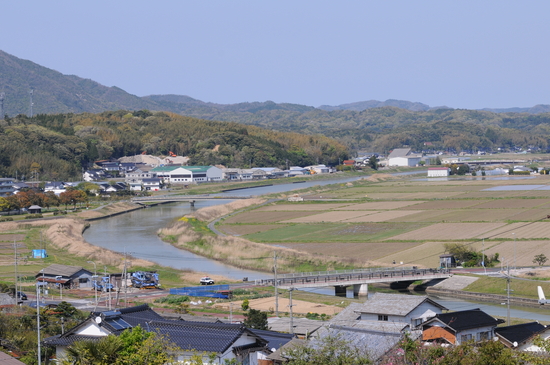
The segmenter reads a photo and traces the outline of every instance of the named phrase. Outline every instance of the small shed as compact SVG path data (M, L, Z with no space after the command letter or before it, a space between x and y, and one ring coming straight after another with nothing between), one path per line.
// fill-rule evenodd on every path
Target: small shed
M28 209L29 213L34 214L38 214L42 213L41 210L43 208L37 205L31 205Z
M439 256L440 260L440 267L443 268L452 268L457 266L457 263L455 258L454 255L450 254L444 254Z

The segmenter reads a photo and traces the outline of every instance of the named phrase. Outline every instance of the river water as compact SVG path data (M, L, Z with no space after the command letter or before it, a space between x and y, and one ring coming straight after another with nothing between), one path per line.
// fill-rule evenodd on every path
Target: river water
M237 280L247 277L251 280L270 277L270 274L240 269L178 249L158 238L157 231L166 226L174 219L181 217L203 207L229 203L230 200L217 199L215 200L197 200L193 209L187 202L164 204L145 209L138 210L106 219L94 221L84 234L84 238L92 244L118 252L126 253L134 257L152 261L161 265L183 270L187 269L225 276ZM479 308L492 315L507 317L507 307L499 303L490 303L434 296L430 297L452 311ZM319 185L324 185L352 181L358 178L351 179L311 181L295 184L286 184L231 191L226 195L259 195L284 192ZM550 307L530 308L512 306L510 312L511 317L550 322ZM334 288L316 288L308 291L330 295L334 295Z

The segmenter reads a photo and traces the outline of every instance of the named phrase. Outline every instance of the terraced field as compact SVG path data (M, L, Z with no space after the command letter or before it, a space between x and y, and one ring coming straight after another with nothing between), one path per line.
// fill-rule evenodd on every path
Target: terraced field
M356 181L351 186L340 184L312 194L303 193L304 202L289 202L285 200L232 216L218 225L220 229L229 234L239 235L254 241L283 246L315 254L333 255L363 262L367 265L390 265L394 262L435 267L439 262L438 256L444 252L444 245L450 243L466 244L480 250L484 247L488 254L498 253L509 260L513 248L517 265L530 266L535 255L543 253L550 258L550 176L544 176L504 180L479 179L441 181L393 179L385 181Z

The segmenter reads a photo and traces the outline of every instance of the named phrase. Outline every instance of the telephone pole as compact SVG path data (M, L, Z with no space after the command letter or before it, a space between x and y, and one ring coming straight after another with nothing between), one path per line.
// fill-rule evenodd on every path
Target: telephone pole
M273 255L274 260L274 264L273 268L274 274L275 302L275 312L277 319L279 316L278 295L278 291L277 272L277 256L275 250Z
M289 332L292 334L294 334L293 315L293 311L292 306L293 308L292 299L292 293L295 289L291 287L289 290L289 311L290 317L289 328Z

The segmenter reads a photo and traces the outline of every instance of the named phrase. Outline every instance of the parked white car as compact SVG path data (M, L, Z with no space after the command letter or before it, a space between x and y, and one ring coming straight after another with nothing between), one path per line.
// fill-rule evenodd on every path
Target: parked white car
M212 285L214 284L214 280L209 277L204 277L200 279L200 284L203 285Z

